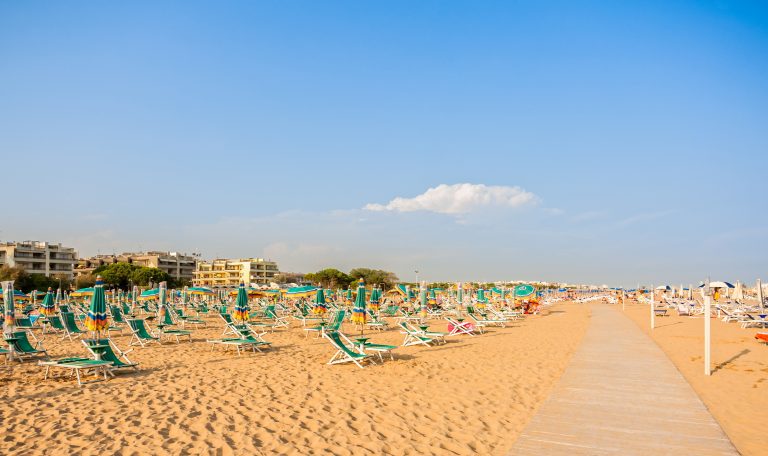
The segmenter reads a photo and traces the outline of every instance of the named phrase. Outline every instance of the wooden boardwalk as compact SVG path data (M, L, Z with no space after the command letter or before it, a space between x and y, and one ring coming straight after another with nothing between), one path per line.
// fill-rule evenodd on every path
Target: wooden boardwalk
M687 382L658 346L618 309L605 304L593 304L590 325L583 341L557 385L512 448L510 455L594 455L617 454L657 455L661 454L720 455L738 455L735 448Z

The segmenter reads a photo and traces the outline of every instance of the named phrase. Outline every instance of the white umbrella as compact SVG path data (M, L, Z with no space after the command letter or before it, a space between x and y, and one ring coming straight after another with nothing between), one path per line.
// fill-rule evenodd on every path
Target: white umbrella
M760 307L762 308L764 307L763 296L762 284L760 279L757 279L757 295Z
M668 285L663 285L656 287L655 290L666 291L670 291L671 289L672 288Z
M744 299L743 288L742 284L739 282L737 282L732 298L735 300L742 300Z

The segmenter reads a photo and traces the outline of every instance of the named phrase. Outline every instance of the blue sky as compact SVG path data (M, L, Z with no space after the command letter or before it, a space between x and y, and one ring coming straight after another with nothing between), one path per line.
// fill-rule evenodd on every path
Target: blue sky
M71 244L85 255L143 249L195 250L206 256L268 256L278 261L283 270L308 271L328 266L385 268L413 281L416 268L428 280L534 279L613 284L694 282L704 277L748 281L768 277L768 221L765 204L768 152L768 7L762 2L445 2L273 2L133 2L129 4L12 2L0 3L0 133L5 211L0 221L0 240L40 239Z

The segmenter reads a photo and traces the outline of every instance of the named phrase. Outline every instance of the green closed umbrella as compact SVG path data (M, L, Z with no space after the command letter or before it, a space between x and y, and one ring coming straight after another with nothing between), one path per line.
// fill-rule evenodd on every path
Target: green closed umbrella
M158 303L158 325L169 326L173 324L173 320L170 311L167 300L167 282L161 282L157 290L159 302Z
M52 316L56 314L56 307L52 289L49 287L47 292L41 304L40 313L45 316L48 317Z
M381 295L381 291L378 287L374 287L371 292L370 298L370 302L371 308L373 311L378 312L380 304Z
M366 292L364 280L360 277L358 284L357 294L352 313L352 322L361 325L361 334L363 334L366 321Z
M249 320L249 311L248 298L243 281L239 286L233 312L233 319L234 319L243 323Z
M108 325L108 319L106 305L106 301L103 286L103 282L101 277L97 275L96 283L91 298L91 302L86 316L85 323L86 328L94 333L94 338L98 340L100 332L107 329Z
M4 303L4 317L3 332L6 337L12 337L15 327L15 309L14 296L13 281L4 281L2 284L2 288ZM13 360L14 356L14 344L9 344L8 360Z

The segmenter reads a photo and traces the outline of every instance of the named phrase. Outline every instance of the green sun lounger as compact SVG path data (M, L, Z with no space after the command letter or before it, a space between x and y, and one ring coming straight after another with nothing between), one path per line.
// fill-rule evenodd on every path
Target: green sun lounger
M421 332L413 330L404 321L397 324L402 329L401 333L405 335L404 341L402 346L421 345L430 346L429 344L433 342L432 338L424 336Z
M380 344L367 341L361 344L360 341L354 342L347 336L343 333L337 332L342 339L349 345L354 347L359 352L365 353L367 351L375 352L381 361L383 361L383 354L389 354L391 360L394 360L392 350L396 349L398 346L384 344Z
M129 344L130 346L139 345L143 347L154 342L160 344L160 338L151 333L151 332L147 327L143 319L127 319L126 322L127 322L132 333L132 338Z
M90 383L96 381L101 381L101 379L83 382L81 376L81 370L92 371L96 374L103 373L103 380L107 380L108 370L110 362L90 359L86 358L63 358L63 359L44 361L40 361L39 365L46 367L45 372L44 379L48 378L49 372L51 367L70 369L76 374L78 386L81 386L85 383Z
M361 368L365 367L361 364L364 360L369 359L371 355L359 352L347 346L337 331L325 332L325 336L337 350L327 364L338 364L352 362Z
M246 325L233 325L231 327L237 337L218 339L209 339L208 342L212 344L212 350L218 345L223 346L225 349L229 347L234 347L237 349L238 357L241 353L241 349L251 349L255 352L261 352L261 348L266 348L270 346L271 342L264 341L261 336Z
M312 327L307 327L303 328L305 332L305 337L307 337L310 332L317 332L318 337L328 332L333 332L339 330L346 314L346 311L342 310L338 310L330 323L324 325L322 324Z
M66 330L63 324L59 315L55 315L47 317L43 320L43 334L49 331L66 334ZM66 335L63 337L67 337Z
M41 357L49 358L48 354L46 350L41 348L41 343L39 340L34 346L29 340L27 331L14 331L10 336L5 338L5 340L9 347L13 352L13 357L18 358L20 361Z
M61 312L60 314L64 328L65 334L62 338L66 337L71 341L75 337L79 337L86 332L78 327L75 317L74 313L70 312Z
M111 362L110 371L125 369L131 369L138 370L138 363L131 362L127 355L132 349L125 351L120 350L108 337L103 339L83 339L82 342L91 354L94 359Z

